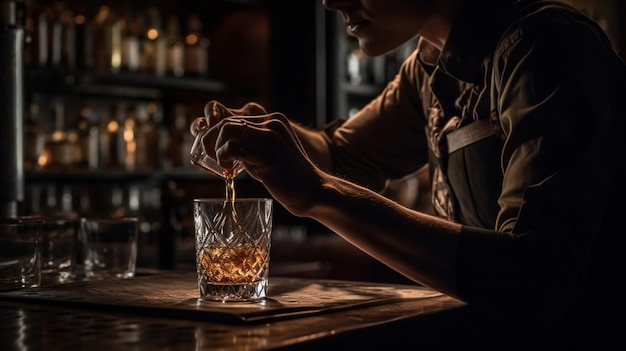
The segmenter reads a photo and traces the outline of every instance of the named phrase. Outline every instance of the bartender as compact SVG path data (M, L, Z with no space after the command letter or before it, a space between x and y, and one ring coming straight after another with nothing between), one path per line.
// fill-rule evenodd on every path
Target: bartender
M624 214L626 149L622 140L625 127L626 68L600 26L582 13L560 2L536 0L324 0L324 6L343 15L348 33L355 37L365 55L383 55L419 35L419 45L381 94L348 120L338 120L319 131L306 129L278 112L250 116L234 115L213 123L202 144L224 169L239 161L251 177L263 183L272 196L294 215L315 219L366 253L418 283L423 284L467 302L476 315L467 328L492 328L493 339L479 341L481 346L502 346L499 342L542 349L594 348L616 336L610 317L621 304L612 287L623 274L617 269L624 266L618 219ZM407 208L380 195L389 181L411 174L427 164L429 168L434 216Z

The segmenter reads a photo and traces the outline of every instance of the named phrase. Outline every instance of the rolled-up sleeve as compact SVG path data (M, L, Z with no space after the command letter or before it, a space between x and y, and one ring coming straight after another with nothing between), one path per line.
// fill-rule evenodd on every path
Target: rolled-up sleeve
M421 101L419 97L420 86L425 83L425 75L421 72L414 52L403 64L398 74L385 88L380 95L340 126L329 135L329 144L333 157L333 171L336 175L377 191L382 191L388 180L401 178L419 169L428 162L428 152L424 127L426 122Z

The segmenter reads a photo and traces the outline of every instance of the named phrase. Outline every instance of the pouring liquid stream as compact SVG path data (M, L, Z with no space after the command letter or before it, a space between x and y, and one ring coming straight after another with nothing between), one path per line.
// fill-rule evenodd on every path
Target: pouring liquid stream
M225 198L223 208L220 217L220 230L229 237L231 237L238 233L244 232L244 227L240 224L235 207L235 195L234 178L243 171L243 167L238 161L234 161L233 168L223 168L216 162L214 158L209 156L204 147L202 139L208 130L208 126L203 119L197 119L192 126L192 134L195 138L190 154L192 164L212 173L220 176L225 179Z
M228 171L230 170L225 170L224 174L225 184L225 197L224 204L222 212L222 224L223 232L232 235L243 232L244 230L243 226L240 224L235 207L235 197L236 199L234 181L235 176Z

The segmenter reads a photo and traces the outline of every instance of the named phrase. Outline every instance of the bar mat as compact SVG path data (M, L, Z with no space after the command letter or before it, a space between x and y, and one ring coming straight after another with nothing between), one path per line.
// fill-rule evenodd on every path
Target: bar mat
M438 292L421 286L399 285L312 279L270 277L268 295L264 301L252 303L200 301L196 273L160 271L156 273L145 273L129 279L121 279L86 281L80 281L32 289L4 292L0 292L0 300L8 300L100 309L130 313L150 314L203 321L230 323L256 323L273 321L348 309L353 309L382 304L408 300L423 299L446 296Z

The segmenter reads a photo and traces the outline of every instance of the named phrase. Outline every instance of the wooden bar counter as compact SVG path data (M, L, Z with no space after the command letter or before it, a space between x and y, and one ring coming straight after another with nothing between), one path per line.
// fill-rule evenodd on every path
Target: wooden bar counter
M274 277L270 277L268 299L258 303L225 303L200 301L195 271L144 271L129 279L72 282L16 291L0 292L0 350L220 350L267 350L290 349L304 350L367 349L432 349L444 345L454 332L447 326L453 313L463 310L464 303L425 287L348 281Z

